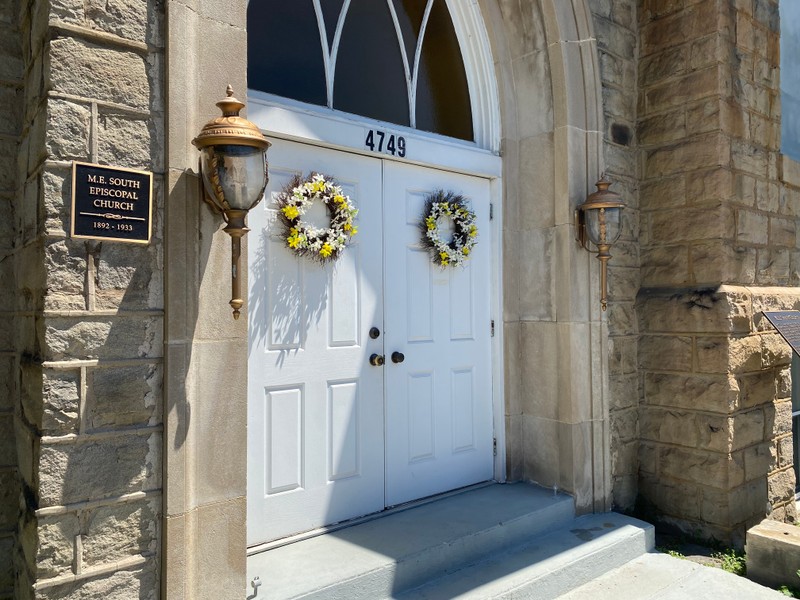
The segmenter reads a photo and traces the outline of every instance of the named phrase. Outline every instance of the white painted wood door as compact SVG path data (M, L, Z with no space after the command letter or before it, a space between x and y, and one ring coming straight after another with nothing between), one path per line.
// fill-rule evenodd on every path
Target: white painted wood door
M248 374L248 543L252 545L384 509L384 424L383 369L368 365L369 354L382 351L382 339L373 340L367 335L371 326L382 327L382 161L275 139L270 152L270 180L265 199L249 214L250 233L248 237L250 340ZM292 254L277 233L273 195L281 190L294 174L314 171L334 176L358 208L359 232L335 265L323 266Z
M265 200L250 213L248 238L249 288L248 545L254 545L370 513L393 505L493 478L490 325L490 275L489 180L331 150L277 139L270 151L270 181ZM317 171L334 176L359 208L357 236L335 264L327 266L294 257L278 234L273 197L296 174ZM465 194L477 214L480 238L466 267L443 270L433 265L420 246L419 227L425 196L439 187ZM385 355L386 365L377 368L368 363L371 353ZM406 356L400 364L390 360L395 350ZM382 332L376 340L368 335L373 326Z
M387 161L384 165L384 219L386 394L386 504L390 506L486 480L493 477L493 446L490 320L490 284L491 240L489 222L489 180ZM464 268L442 268L434 265L420 243L419 225L426 196L438 188L459 192L467 198L478 219L479 241ZM402 363L391 362L393 351L405 355Z

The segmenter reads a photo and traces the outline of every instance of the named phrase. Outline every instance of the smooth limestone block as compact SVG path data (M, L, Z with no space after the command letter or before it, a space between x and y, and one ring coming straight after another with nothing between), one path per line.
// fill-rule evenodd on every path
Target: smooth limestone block
M800 528L792 524L783 523L771 520L764 520L759 524L749 529L746 538L747 572L749 578L762 584L776 587L784 585L796 588L800 582L797 572L800 567Z

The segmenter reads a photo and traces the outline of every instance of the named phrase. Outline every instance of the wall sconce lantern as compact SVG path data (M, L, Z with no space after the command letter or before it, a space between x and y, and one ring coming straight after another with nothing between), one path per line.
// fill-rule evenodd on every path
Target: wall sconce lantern
M604 312L607 308L607 264L611 257L609 252L610 248L618 239L621 231L621 212L625 205L622 201L620 195L608 189L612 182L603 175L596 184L597 190L586 198L586 202L578 207L575 212L576 238L586 250L592 251L589 246L589 242L597 247L597 257L601 262L601 305Z
M247 212L262 200L268 180L268 167L266 154L270 145L257 126L238 114L245 104L234 97L230 84L227 88L227 97L216 104L222 112L222 116L209 121L192 142L201 153L200 166L204 191L204 199L215 213L222 213L227 225L224 230L232 239L232 298L230 302L234 319L238 319L243 303L240 280L241 239L249 230L246 225Z

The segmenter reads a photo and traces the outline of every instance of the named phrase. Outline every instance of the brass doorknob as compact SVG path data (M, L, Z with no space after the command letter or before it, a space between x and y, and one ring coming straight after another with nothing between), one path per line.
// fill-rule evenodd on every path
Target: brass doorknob
M396 364L402 363L404 361L405 357L403 353L396 351L392 353L391 358L392 362Z
M373 353L369 359L369 363L373 366L383 366L385 362L385 357L379 354Z

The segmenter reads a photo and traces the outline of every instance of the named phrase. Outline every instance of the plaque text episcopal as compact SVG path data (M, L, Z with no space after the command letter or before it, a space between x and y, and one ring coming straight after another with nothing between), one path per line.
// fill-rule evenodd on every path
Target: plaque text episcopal
M75 238L85 238L144 244L149 243L151 237L152 193L152 173L148 172L79 162L73 162L71 236Z
M765 316L797 354L800 355L800 311L778 311L774 312L762 312Z

